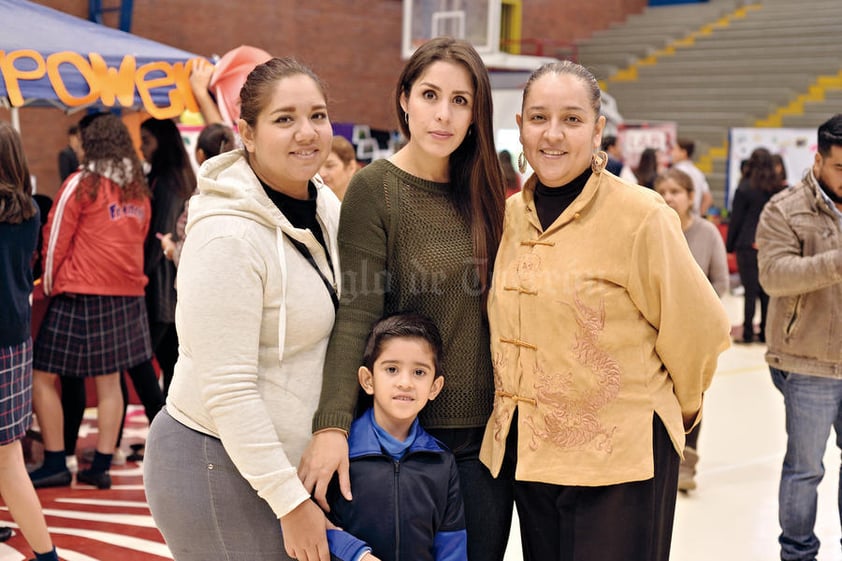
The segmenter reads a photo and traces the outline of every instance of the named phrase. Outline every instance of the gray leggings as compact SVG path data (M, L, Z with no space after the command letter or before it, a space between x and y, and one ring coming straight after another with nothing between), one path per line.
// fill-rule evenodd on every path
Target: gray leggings
M239 473L219 440L190 429L175 420L163 408L151 425L146 443L143 467L146 496L153 518L176 561L290 561L284 550L280 523L268 505Z

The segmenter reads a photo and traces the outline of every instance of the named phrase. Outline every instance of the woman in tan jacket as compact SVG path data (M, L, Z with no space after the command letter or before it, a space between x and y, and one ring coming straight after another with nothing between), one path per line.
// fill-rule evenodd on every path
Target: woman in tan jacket
M729 345L729 323L718 297L690 254L676 215L654 191L627 183L603 171L607 156L598 151L606 118L600 116L600 90L594 77L583 67L568 61L548 64L535 71L526 84L521 115L517 117L524 157L535 171L520 194L508 199L502 240L489 299L489 314L496 393L493 413L487 427L480 457L496 476L505 464L515 468L515 495L520 520L525 560L624 561L668 561L678 472L685 433L699 421L703 395L715 371L718 354Z

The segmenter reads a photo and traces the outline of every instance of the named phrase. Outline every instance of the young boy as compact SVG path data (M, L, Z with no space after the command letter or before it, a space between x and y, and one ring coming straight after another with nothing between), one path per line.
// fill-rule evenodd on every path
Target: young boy
M416 419L428 400L435 399L445 383L440 369L442 345L438 330L431 320L421 315L404 313L385 317L375 324L368 339L358 377L363 391L373 397L373 406L352 423L348 439L353 500L349 502L340 495L336 478L327 493L331 509L329 517L335 525L367 543L376 557L384 561L466 561L466 532L456 463L452 453L425 431ZM340 558L338 545L330 531L331 552ZM364 550L349 551L352 559L365 557Z

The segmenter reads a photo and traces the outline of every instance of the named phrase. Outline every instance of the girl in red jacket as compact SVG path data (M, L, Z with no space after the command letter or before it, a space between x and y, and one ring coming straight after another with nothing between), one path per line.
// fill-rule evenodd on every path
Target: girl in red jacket
M35 487L69 485L72 477L65 463L61 404L55 384L56 375L71 377L95 377L98 400L98 438L95 457L90 468L77 473L77 481L105 489L111 486L109 471L123 412L119 376L121 371L150 357L151 351L144 298L143 245L150 222L149 190L127 129L118 117L108 114L96 114L84 117L80 123L85 158L80 171L69 177L59 192L44 230L44 290L52 299L36 340L34 352L34 407L41 428L45 450L44 465L30 474Z

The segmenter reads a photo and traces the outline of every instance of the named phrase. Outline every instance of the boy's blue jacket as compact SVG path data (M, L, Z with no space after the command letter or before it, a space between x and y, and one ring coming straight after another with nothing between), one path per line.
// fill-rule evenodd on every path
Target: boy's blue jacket
M352 424L348 440L349 447L351 487L354 499L350 503L341 496L336 477L331 483L328 492L331 510L328 516L335 525L371 545L373 554L383 561L466 561L466 533L457 466L453 454L419 426L415 440L400 461L396 461L381 449L373 424L373 413L370 409Z

